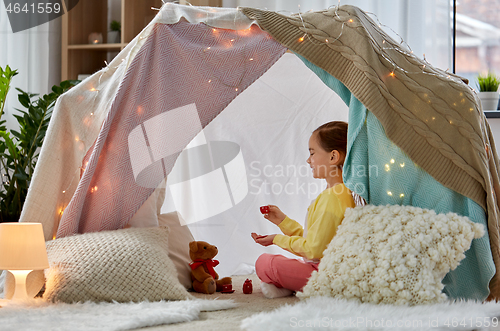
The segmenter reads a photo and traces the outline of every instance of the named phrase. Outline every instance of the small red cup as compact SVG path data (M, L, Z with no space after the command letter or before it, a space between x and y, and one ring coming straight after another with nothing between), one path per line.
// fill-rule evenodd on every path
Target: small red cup
M235 291L232 288L232 284L225 284L227 285L222 285L222 291L220 292L225 293L232 293Z
M260 212L263 214L267 214L271 211L270 210L269 206L264 206L260 207Z

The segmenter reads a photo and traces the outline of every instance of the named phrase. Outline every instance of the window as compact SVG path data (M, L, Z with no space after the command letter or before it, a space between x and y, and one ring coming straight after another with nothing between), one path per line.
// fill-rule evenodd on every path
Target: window
M456 66L456 73L461 76L469 79L469 85L477 90L476 78L479 73L485 74L490 70L500 75L500 1L496 0L456 0L456 58L455 62Z
M369 13L374 20L380 22L382 28L397 41L404 40L411 48L416 56L424 58L431 64L444 70L452 70L452 30L451 32L453 2L448 0L341 0L340 5L354 5ZM305 12L309 10L321 10L339 5L338 0L223 0L223 7L230 7L245 6L264 9L280 12L286 15L299 12Z

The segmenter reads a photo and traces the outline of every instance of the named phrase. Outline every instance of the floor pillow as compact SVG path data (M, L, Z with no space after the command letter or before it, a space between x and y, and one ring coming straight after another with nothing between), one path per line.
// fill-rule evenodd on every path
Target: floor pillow
M329 296L341 299L353 299L366 303L403 304L412 305L438 303L446 300L446 295L442 293L443 286L441 282L448 271L456 268L461 260L465 257L464 252L469 248L473 238L478 238L484 235L483 225L472 223L468 218L453 213L437 214L431 210L399 205L377 206L370 205L346 210L344 219L339 227L335 236L325 251L317 272L313 272L302 293L296 294L301 298L317 296Z
M179 282L188 289L192 287L191 274L191 269L189 265L192 262L189 253L189 242L190 242L195 240L187 225L181 225L178 216L177 212L173 212L169 213L158 215L159 226L167 226L169 229L169 256L176 268L178 275Z
M75 302L92 301L97 302L104 301L131 302L187 299L192 297L179 282L175 267L168 255L168 227L152 227L150 228L131 228L119 230L90 233L61 238L46 243L50 267L45 273L46 280L45 299L55 302L59 301L68 303Z

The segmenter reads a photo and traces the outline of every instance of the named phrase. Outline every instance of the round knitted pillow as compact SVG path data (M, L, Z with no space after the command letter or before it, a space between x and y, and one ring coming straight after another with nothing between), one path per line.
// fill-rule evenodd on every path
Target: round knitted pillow
M442 293L443 285L441 281L450 269L455 269L464 257L464 253L470 246L473 238L480 238L484 233L483 225L472 223L468 218L453 213L437 214L433 211L410 206L369 206L346 209L344 220L338 228L337 233L325 251L317 272L313 272L302 293L296 294L301 298L316 296L329 296L346 299L355 299L361 302L392 304L407 304L411 305L436 303L446 301L446 295Z

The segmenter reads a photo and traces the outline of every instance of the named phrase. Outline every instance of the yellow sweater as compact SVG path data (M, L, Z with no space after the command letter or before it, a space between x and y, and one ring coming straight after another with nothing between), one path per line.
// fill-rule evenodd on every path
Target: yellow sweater
M348 188L343 184L338 184L323 191L308 208L307 223L307 229L305 237L303 236L304 232L304 228L297 222L287 217L278 225L284 235L279 234L275 236L273 243L282 248L292 253L310 260L318 260L322 258L325 249L335 235L338 227L342 222L346 208L354 208L355 204Z

